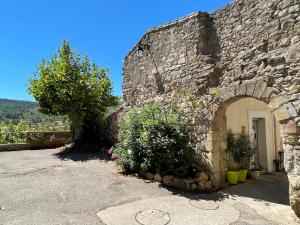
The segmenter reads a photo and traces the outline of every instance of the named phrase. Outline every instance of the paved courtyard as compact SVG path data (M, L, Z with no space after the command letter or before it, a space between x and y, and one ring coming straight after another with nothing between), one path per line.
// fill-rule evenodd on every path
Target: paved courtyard
M182 225L249 225L274 225L297 224L292 220L293 214L288 204L288 187L286 177L280 174L264 176L263 181L249 181L245 184L226 188L221 192L207 195L203 194L192 194L162 187L157 183L148 182L132 177L126 177L118 175L114 162L102 160L93 155L83 158L79 155L72 155L68 157L57 157L58 150L52 150L7 152L0 152L0 225L106 225L133 225L146 224L159 225L163 224Z

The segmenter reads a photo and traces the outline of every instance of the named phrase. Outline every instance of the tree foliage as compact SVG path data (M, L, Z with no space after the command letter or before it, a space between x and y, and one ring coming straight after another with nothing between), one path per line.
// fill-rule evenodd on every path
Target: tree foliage
M76 144L82 134L85 121L93 120L96 123L104 117L108 111L109 107L118 105L118 98L112 95L112 83L108 75L108 70L99 67L94 63L89 60L87 56L83 57L73 50L71 50L69 42L64 41L62 46L54 56L49 61L42 60L34 77L29 80L30 86L28 90L34 97L40 105L40 111L45 114L58 115L67 115L70 121L73 134L73 140Z

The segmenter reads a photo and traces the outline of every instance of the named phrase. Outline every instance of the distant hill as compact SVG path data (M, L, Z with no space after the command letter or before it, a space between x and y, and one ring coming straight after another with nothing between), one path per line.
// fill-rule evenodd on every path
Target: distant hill
M0 97L0 122L12 122L16 123L22 120L26 121L33 127L40 127L49 128L49 130L53 130L53 127L61 127L61 129L65 129L67 121L66 117L58 116L48 116L43 114L39 112L39 105L35 102L18 100L2 99Z
M37 109L38 111L38 104L34 102L28 101L13 100L5 99L0 99L0 120L3 121L12 121L16 120L25 119L26 114L31 111Z

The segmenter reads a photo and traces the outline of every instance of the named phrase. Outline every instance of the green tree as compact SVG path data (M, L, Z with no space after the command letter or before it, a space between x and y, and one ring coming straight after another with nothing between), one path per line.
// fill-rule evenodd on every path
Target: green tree
M87 56L81 57L76 51L71 50L69 42L64 41L62 46L58 51L49 61L43 60L33 78L29 80L30 85L28 91L36 100L40 106L40 111L45 114L58 115L67 115L71 124L71 129L73 133L73 143L77 143L80 139L84 125L84 121L89 120L91 115L97 115L96 122L107 114L109 107L118 105L118 98L112 95L112 83L108 75L108 70L100 68L94 63L89 60Z

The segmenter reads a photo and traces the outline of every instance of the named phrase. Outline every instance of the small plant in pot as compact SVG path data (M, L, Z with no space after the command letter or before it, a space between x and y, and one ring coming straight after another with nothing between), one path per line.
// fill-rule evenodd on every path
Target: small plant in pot
M250 160L254 153L254 148L252 144L251 140L248 134L246 134L243 130L242 133L239 134L236 140L237 155L237 160L239 161L240 167L239 182L245 182L250 164Z
M248 134L247 134L243 131L235 137L231 130L229 130L227 134L227 151L230 155L230 168L227 173L227 179L230 184L236 184L239 182L245 182L249 167L250 163L250 160L254 152L254 148L253 148L251 140ZM233 160L235 164L232 164L231 160Z
M229 155L229 167L227 173L226 171L226 176L228 183L233 185L238 183L240 171L237 165L238 165L239 161L239 154L237 150L236 141L236 140L233 133L232 134L232 130L229 130L227 134L227 147L226 151Z
M262 168L259 164L257 160L254 157L251 161L250 166L249 175L252 179L256 180L260 180L261 178L261 174Z

